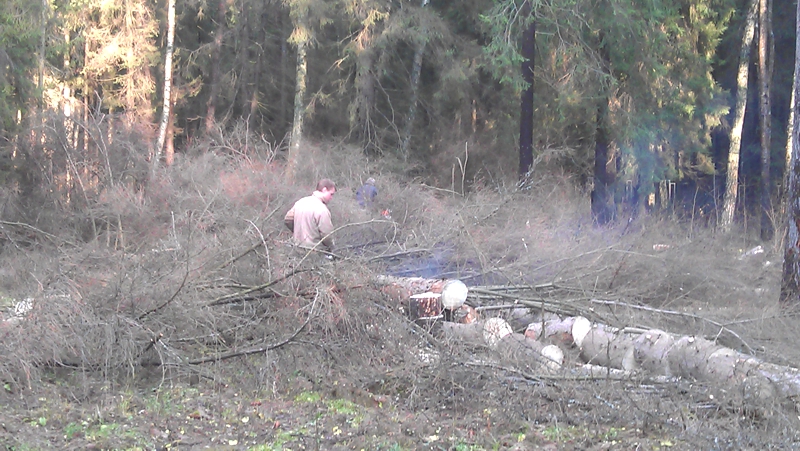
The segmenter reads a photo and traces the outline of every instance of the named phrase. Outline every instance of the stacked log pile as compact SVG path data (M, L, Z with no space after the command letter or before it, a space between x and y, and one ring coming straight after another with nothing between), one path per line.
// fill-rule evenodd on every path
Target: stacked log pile
M442 314L433 318L440 321L439 327L431 329L447 342L483 347L494 351L498 357L536 369L541 374L557 372L582 377L624 378L643 377L665 380L684 378L703 382L718 389L739 394L746 400L758 401L793 400L800 396L800 370L787 366L772 364L698 336L678 335L656 329L618 329L577 315L561 316L542 311L516 317L527 317L533 319L518 333L505 319L498 317L484 317L473 307L465 304L458 309L469 309L470 315L458 316L447 322ZM406 285L402 279L383 278L387 293L402 287L409 291L413 285ZM447 281L421 283L418 279L415 283L432 291ZM413 294L400 303L406 305L413 304ZM482 313L490 313L495 310L484 307ZM413 310L406 309L415 321ZM441 305L437 304L437 309L441 313Z

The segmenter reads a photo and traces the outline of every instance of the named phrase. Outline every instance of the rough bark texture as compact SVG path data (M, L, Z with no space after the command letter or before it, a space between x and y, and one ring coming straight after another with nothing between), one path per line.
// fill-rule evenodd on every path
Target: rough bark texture
M361 144L365 154L377 154L377 144L373 125L372 114L375 107L375 98L376 80L374 69L377 53L374 48L373 37L374 33L371 26L364 26L355 41L356 51L356 74L355 83L356 93L351 120L351 126L355 132L356 138Z
M530 24L528 28L523 35L521 51L523 59L521 70L523 79L528 87L522 92L520 104L519 169L519 176L521 181L528 177L533 165L533 152L534 80L535 54L535 43L536 23L534 19Z
M800 139L800 111L798 111L798 99L800 99L800 85L797 78L800 73L800 3L798 3L796 15L797 22L794 87L792 97L791 114L793 119L790 140L792 145L791 152L791 162L789 174L789 184L787 196L787 211L788 217L784 253L783 273L780 299L781 305L785 308L796 308L800 303L800 179L800 149L798 145L798 139Z
M416 117L418 95L419 81L423 60L424 53L426 45L424 39L418 43L414 56L410 81L410 88L411 92L409 108L402 140L401 143L401 154L406 161L409 155L409 150L411 138L413 134L413 124ZM428 4L428 0L422 0L422 8Z
M737 79L737 85L736 102L733 123L731 129L727 171L726 186L723 204L723 212L721 220L721 226L724 231L731 230L736 205L738 190L738 176L740 155L742 134L748 89L750 51L754 37L756 13L759 0L750 0L743 37Z
M300 146L303 136L304 129L305 105L305 95L307 87L307 59L308 31L304 20L300 20L297 26L302 30L300 39L297 43L295 95L294 102L294 112L287 160L286 173L287 179L291 181L296 173L300 157Z
M220 87L220 61L224 37L226 29L226 20L227 0L219 0L216 19L217 23L211 57L211 68L210 93L207 102L207 109L204 124L205 133L209 133L212 129L215 123L216 105Z
M594 186L591 199L591 209L594 220L599 224L605 224L613 220L615 209L614 205L613 186L616 174L614 165L609 152L610 141L607 129L608 99L603 97L598 108L596 128L595 145L594 178Z
M771 212L771 178L770 174L771 154L771 97L770 90L772 75L769 64L770 54L769 48L770 37L772 33L769 14L770 10L769 6L770 0L759 0L759 37L758 41L759 57L758 61L759 81L759 108L760 112L759 119L760 126L761 164L760 200L761 208L761 240L768 241L772 239L774 231Z

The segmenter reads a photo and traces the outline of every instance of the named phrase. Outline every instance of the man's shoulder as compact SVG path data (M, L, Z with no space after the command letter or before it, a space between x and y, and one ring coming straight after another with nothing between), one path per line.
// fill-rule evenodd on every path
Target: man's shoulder
M302 205L310 205L315 204L319 202L321 202L318 198L312 195L310 195L302 198L296 201L295 206Z

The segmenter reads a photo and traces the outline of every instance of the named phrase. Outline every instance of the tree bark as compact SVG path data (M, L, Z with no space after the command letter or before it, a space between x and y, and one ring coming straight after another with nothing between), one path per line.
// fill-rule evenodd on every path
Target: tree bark
M292 181L298 169L300 157L300 147L303 136L303 129L305 113L305 95L307 87L307 46L309 42L307 22L304 17L299 19L296 26L299 30L298 35L298 40L296 44L296 76L293 120L289 147L288 152L286 174L287 180Z
M607 120L608 112L608 98L604 94L599 103L596 121L595 149L594 162L594 188L591 196L591 210L594 221L598 224L606 224L613 220L615 211L613 187L616 176L616 171L609 151L610 143Z
M174 46L175 20L175 0L168 0L168 19L167 42L165 54L163 97L163 105L158 137L153 157L152 166L154 171L157 169L161 158L165 143L166 135L169 128L172 105L172 65ZM168 158L167 163L171 164L173 158Z
M421 34L423 35L415 51L413 62L410 82L411 98L401 145L401 154L405 162L408 160L410 142L413 132L413 124L416 116L418 96L418 89L421 70L426 43L425 42L427 32L423 31ZM422 0L421 7L425 7L430 0Z
M761 163L760 204L761 214L760 225L761 239L766 242L772 239L774 232L771 210L771 178L770 174L771 156L771 95L770 90L772 75L769 62L771 55L769 43L772 32L769 4L772 0L759 0L759 39L758 43L759 53L759 91Z
M376 52L373 46L373 31L371 25L365 25L355 40L357 60L356 75L355 82L356 96L352 120L352 126L356 133L356 139L360 142L363 152L368 155L377 153L372 120L372 114L375 107L375 87L376 83L374 71Z
M732 225L736 205L738 190L738 176L740 155L742 134L748 89L750 50L754 38L755 22L758 0L750 0L742 42L737 80L737 95L733 123L731 128L727 170L726 187L723 203L723 212L720 225L723 231L729 231Z
M798 142L800 138L800 106L797 101L800 97L800 84L797 79L800 74L800 2L797 7L795 63L791 111L792 122L788 140L791 144L791 164L787 169L789 173L789 182L787 192L787 227L785 240L783 269L780 299L780 305L785 309L796 308L800 303L800 146Z
M522 43L521 52L523 59L521 66L522 76L527 86L521 95L520 106L519 167L519 177L522 182L530 176L533 167L533 130L534 108L534 85L535 51L535 44L536 24L535 19L531 19L528 29L524 32Z
M218 5L216 18L217 26L215 31L214 44L212 48L211 61L211 80L209 81L210 91L207 103L206 117L204 123L204 130L206 134L210 133L214 126L215 122L217 99L219 95L221 74L220 67L220 62L223 42L226 29L226 13L228 0L219 0Z

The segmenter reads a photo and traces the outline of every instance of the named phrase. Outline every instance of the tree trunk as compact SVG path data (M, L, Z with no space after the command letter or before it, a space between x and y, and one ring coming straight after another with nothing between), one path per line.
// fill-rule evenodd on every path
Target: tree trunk
M748 89L750 50L754 36L755 22L758 0L750 0L742 42L737 80L737 95L733 123L731 128L727 170L726 187L723 203L723 212L720 225L723 231L729 231L732 225L736 205L738 188L738 176L742 133Z
M793 89L791 110L792 126L791 132L788 138L791 144L791 165L787 170L789 174L789 181L787 193L787 224L786 237L784 241L784 256L780 303L783 308L792 309L800 305L800 146L797 142L800 138L800 108L798 101L800 97L800 85L797 78L800 73L800 1L797 7L795 63Z
M165 144L166 134L168 130L171 116L172 102L172 63L174 47L175 19L175 0L168 0L168 19L167 42L165 54L163 97L162 115L161 118L158 137L153 157L152 166L154 172L158 167ZM167 159L170 164L172 159Z
M536 24L535 19L531 19L528 29L524 32L521 51L523 59L521 70L523 78L527 86L521 95L520 108L519 167L519 177L521 181L529 177L533 167L533 144L534 92L535 42Z
M309 41L308 30L305 19L299 19L296 26L300 29L299 36L297 43L295 96L294 101L294 111L292 127L287 159L286 176L289 181L293 180L299 165L300 155L300 147L303 136L303 129L305 113L305 95L307 87L307 46Z
M609 153L610 141L607 128L608 100L604 94L598 107L596 123L594 175L594 186L591 199L591 210L594 221L598 224L606 224L613 220L615 212L613 186L616 175L615 167Z
M405 162L408 160L410 142L413 132L413 124L415 119L417 107L419 78L420 78L421 70L426 43L425 42L427 32L423 30L421 39L417 46L414 56L410 82L411 95L409 109L406 119L405 127L401 144L401 154ZM421 7L425 7L429 0L422 0Z
M207 103L207 109L204 124L204 130L206 134L210 133L214 127L215 121L217 99L219 95L221 74L220 69L220 62L223 42L226 29L226 20L227 0L219 0L216 19L217 25L215 32L214 43L211 56L211 80L209 81L210 91Z
M374 71L376 52L373 46L373 31L371 25L365 25L355 42L357 58L356 77L355 81L356 95L355 103L350 126L356 131L356 139L361 143L363 151L367 155L377 153L372 120L372 113L375 107L375 87L376 83Z
M250 130L255 130L255 119L259 112L260 81L262 74L263 57L264 52L261 46L256 46L256 60L252 69L252 75L249 110L248 121L248 126ZM266 32L264 24L267 18L265 13L262 12L260 16L261 20L258 33L258 43L266 42Z
M769 43L772 32L769 4L771 0L759 0L759 39L758 43L759 53L759 91L761 162L760 204L761 208L761 239L766 242L772 239L774 231L771 212L771 178L770 174L771 156L771 97L770 90L772 75L769 63L771 56Z

